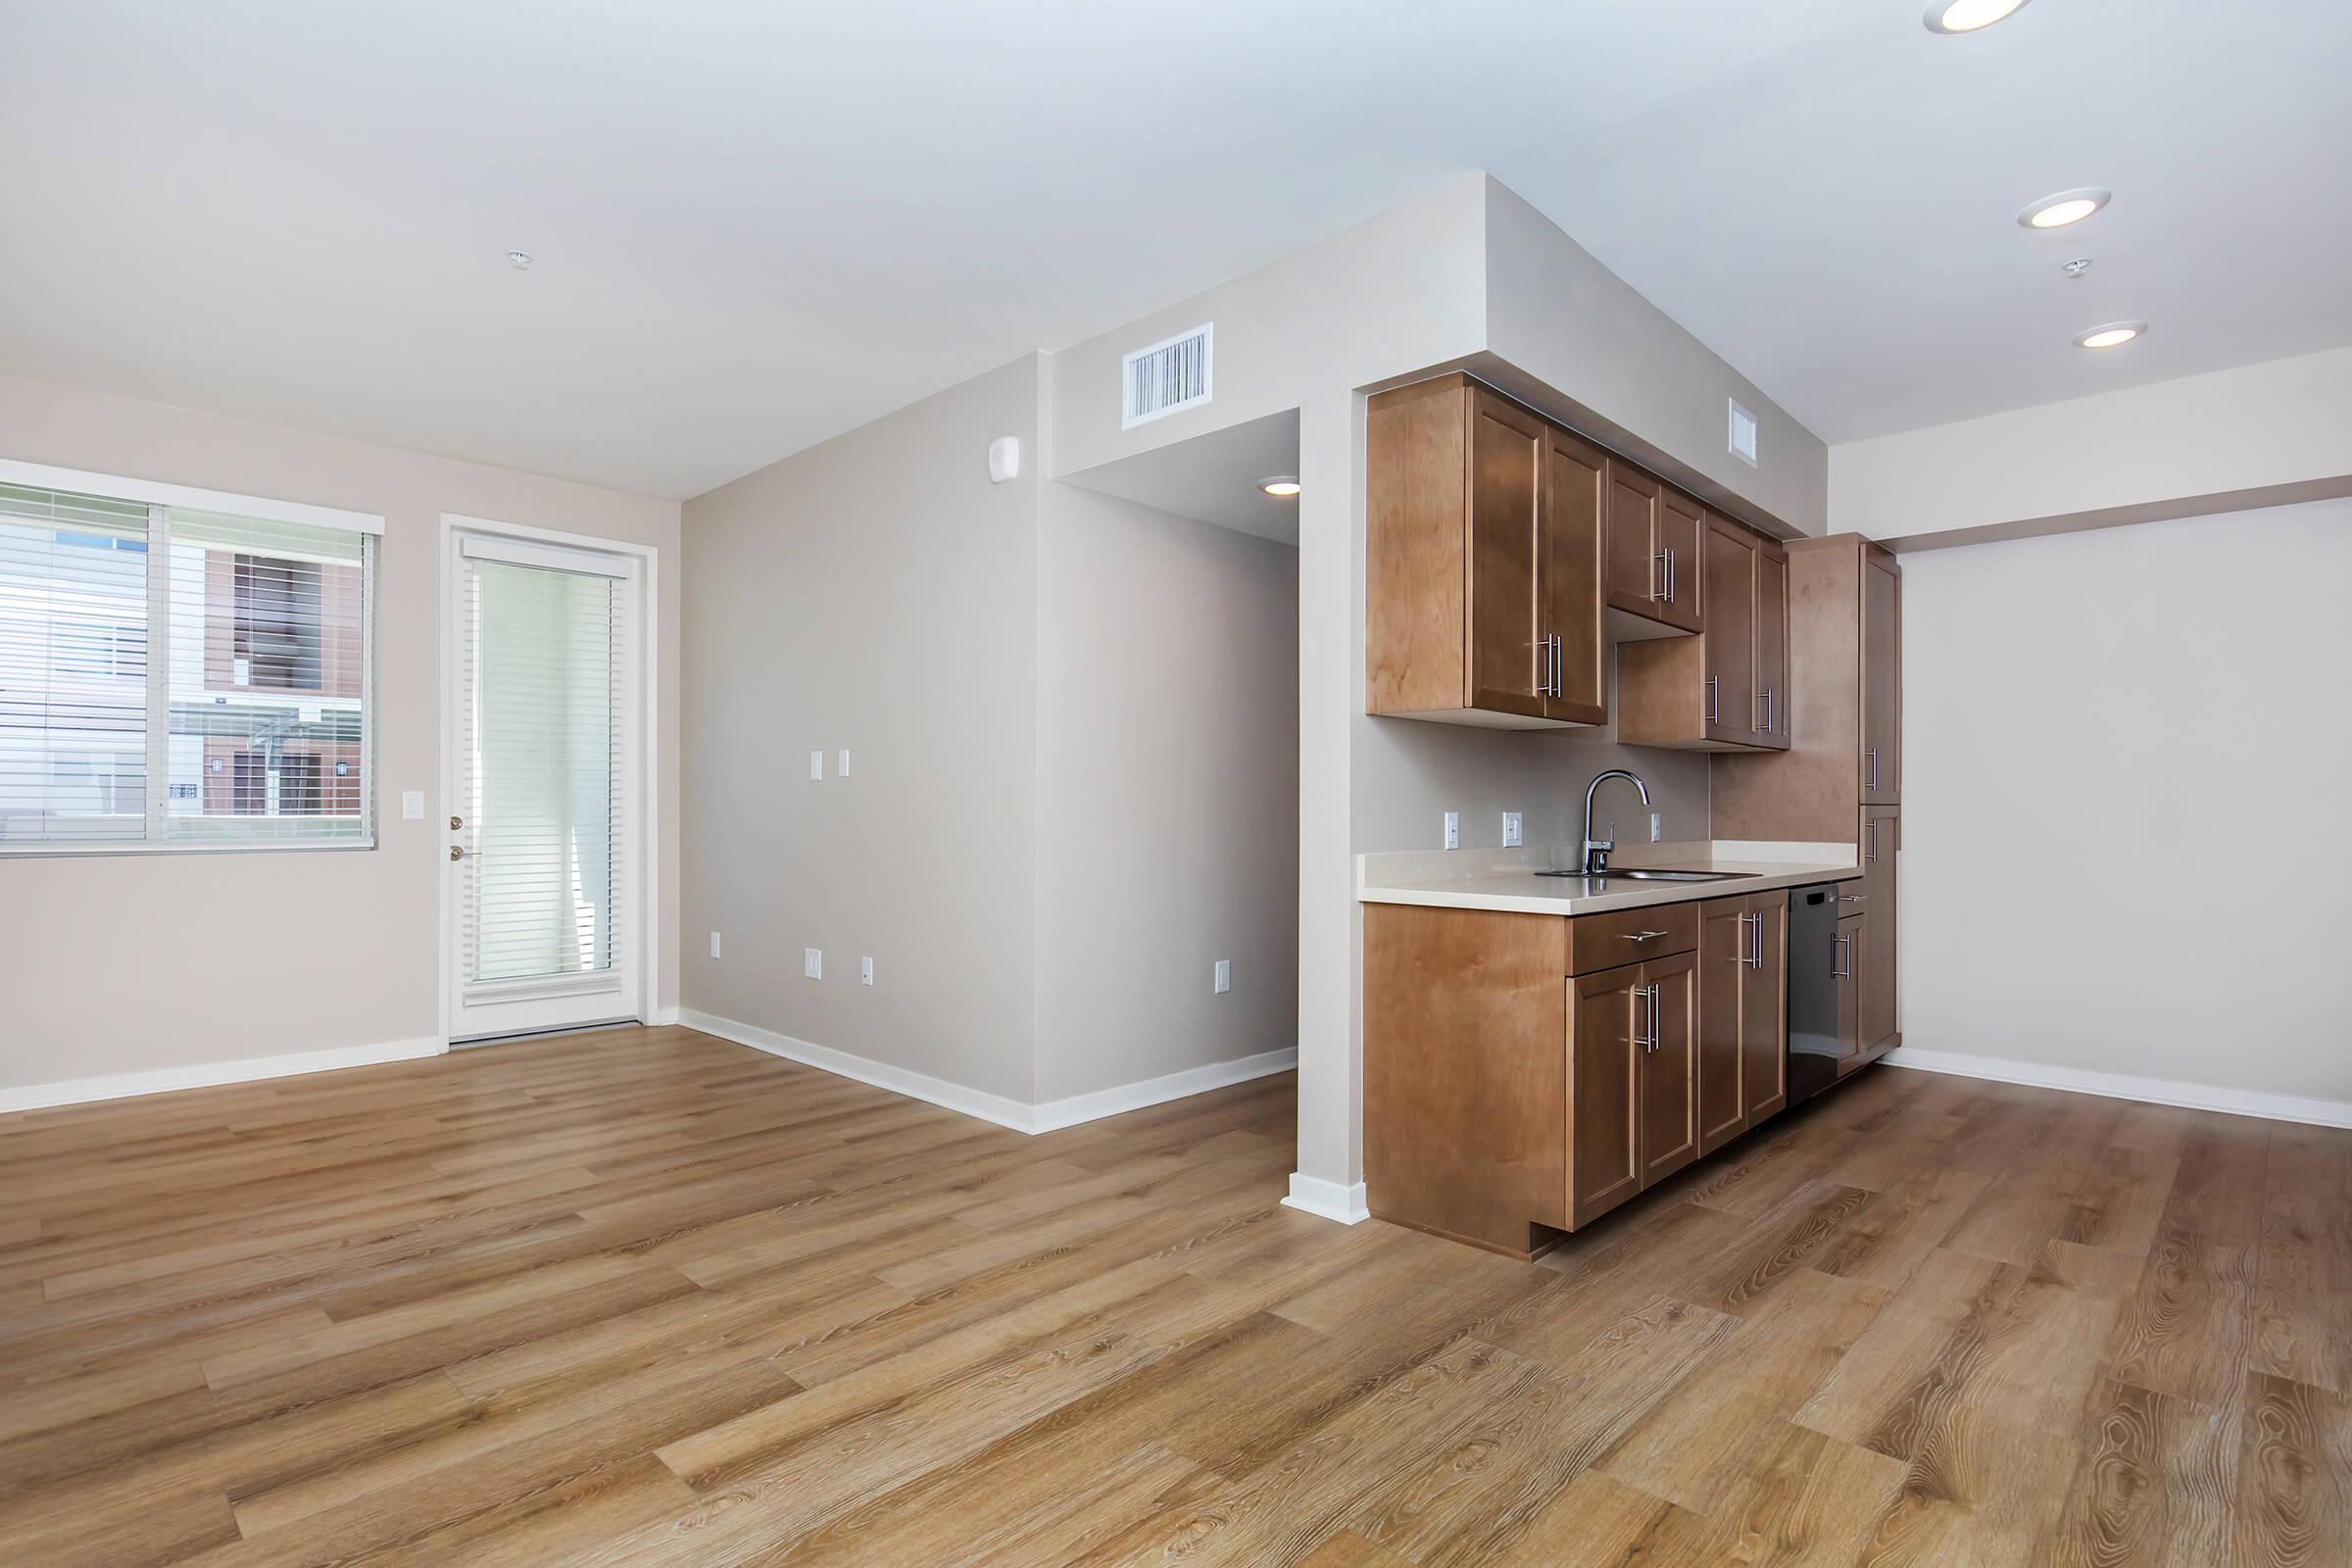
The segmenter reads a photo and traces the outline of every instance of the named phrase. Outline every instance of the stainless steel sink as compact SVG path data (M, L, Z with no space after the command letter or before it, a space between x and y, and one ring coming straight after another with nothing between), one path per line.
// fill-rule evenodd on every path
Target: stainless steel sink
M1704 883L1759 875L1754 873L1648 868L1613 868L1600 875L1590 877L1580 868L1545 869L1534 872L1539 876L1587 878L1595 881L1618 879L1679 883Z

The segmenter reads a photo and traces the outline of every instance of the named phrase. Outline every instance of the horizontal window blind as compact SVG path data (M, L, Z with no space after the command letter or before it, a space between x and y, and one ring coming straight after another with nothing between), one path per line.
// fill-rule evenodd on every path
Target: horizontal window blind
M173 842L350 841L368 838L365 720L368 535L345 530L173 508L169 511L169 795L164 836Z
M621 724L626 634L615 578L493 560L467 559L466 651L460 699L465 725L464 833L470 875L463 883L466 978L469 987L613 975L623 800Z
M124 844L142 842L147 833L150 508L141 504L14 485L0 485L0 845Z
M353 529L18 485L0 485L0 851L368 844L372 831L368 708L372 535Z

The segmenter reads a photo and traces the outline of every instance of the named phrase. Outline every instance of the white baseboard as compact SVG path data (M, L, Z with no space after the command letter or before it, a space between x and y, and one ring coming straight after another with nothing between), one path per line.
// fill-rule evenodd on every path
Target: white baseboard
M681 1008L674 1006L659 1007L649 1010L644 1021L650 1027L672 1026L681 1023Z
M1012 1100L829 1048L762 1028L712 1015L691 1007L680 1008L680 1021L683 1025L791 1060L1026 1133L1031 1132L1032 1107Z
M1365 1184L1360 1182L1348 1186L1294 1171L1290 1179L1290 1194L1281 1200L1284 1205L1347 1225L1354 1225L1369 1218Z
M1886 1065L2007 1083L2262 1118L2342 1128L2352 1127L2352 1102L2313 1099L2192 1082L2153 1078L1903 1046L1882 1058Z
M447 1046L435 1036L370 1045L101 1076L40 1085L0 1088L0 1113L97 1102L195 1088L213 1087L441 1055Z
M1296 1048L1288 1048L1038 1104L1032 1109L1032 1131L1041 1133L1123 1113L1295 1069L1298 1058Z
M1296 1065L1296 1050L1269 1053L1036 1105L1026 1103L689 1007L681 1007L679 1021L686 1026L785 1058L1032 1135L1063 1128L1288 1070Z

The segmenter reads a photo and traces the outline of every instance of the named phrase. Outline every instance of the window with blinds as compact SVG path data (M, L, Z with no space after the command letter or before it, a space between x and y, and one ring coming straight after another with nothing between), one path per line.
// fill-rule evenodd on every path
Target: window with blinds
M366 530L158 500L165 487L123 481L123 496L0 481L0 852L369 845L372 841L368 703L373 534Z
M497 987L551 979L610 977L615 968L615 918L623 802L621 726L625 630L618 580L604 574L468 557L466 642L460 698L463 822L470 873L461 887L467 985Z

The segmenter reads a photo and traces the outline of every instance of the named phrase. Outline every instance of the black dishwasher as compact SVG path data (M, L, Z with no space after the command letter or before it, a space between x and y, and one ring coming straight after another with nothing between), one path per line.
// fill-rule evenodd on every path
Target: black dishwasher
M1788 901L1788 1096L1790 1106L1809 1099L1837 1081L1841 1054L1838 924L1840 907L1836 883L1792 888Z

